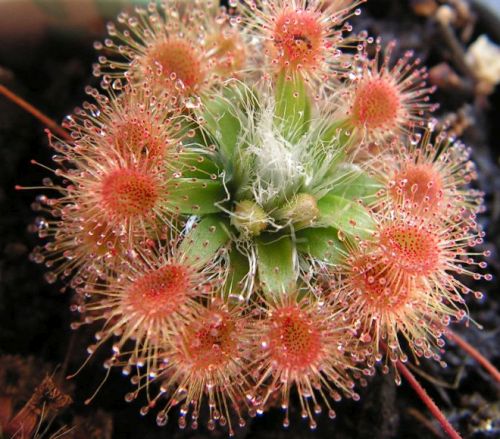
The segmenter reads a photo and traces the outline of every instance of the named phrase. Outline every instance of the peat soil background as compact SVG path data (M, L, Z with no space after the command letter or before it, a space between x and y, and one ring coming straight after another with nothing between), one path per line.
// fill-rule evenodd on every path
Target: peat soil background
M29 261L29 253L39 240L28 230L37 215L29 208L39 191L14 191L14 185L37 186L49 172L30 163L31 158L50 166L52 153L40 124L0 95L0 396L8 385L17 407L22 406L46 372L56 374L75 402L56 418L45 437L62 426L73 428L64 438L129 439L226 437L227 432L179 431L174 416L165 429L156 428L153 414L142 418L138 412L142 401L126 404L123 397L131 386L118 370L113 372L105 385L90 405L83 405L104 376L102 350L74 380L66 381L64 377L78 368L86 357L85 348L92 340L92 328L71 331L70 293L61 294L62 284L50 285L44 281L44 268ZM486 298L469 303L471 317L485 327L481 332L472 323L467 330L459 326L455 329L496 364L500 363L498 283L500 238L500 174L498 164L500 149L500 88L487 97L477 92L471 72L464 66L463 54L453 43L457 41L465 48L481 34L486 33L500 44L499 24L493 16L473 7L472 14L450 28L439 25L433 15L425 17L425 6L432 7L434 0L369 0L360 17L352 21L356 30L367 29L372 35L381 35L385 41L396 38L400 53L411 48L429 66L450 66L459 81L437 69L433 69L433 79L440 87L433 99L442 104L435 116L442 120L448 118L466 144L471 146L479 172L478 187L486 192L487 212L479 219L487 233L485 248L490 249L489 270L494 276L493 281L480 286ZM30 20L16 22L16 30L25 37L2 38L0 46L0 81L59 122L85 99L84 86L97 84L91 73L91 65L97 57L92 48L93 41L104 36L104 21L96 20L86 29L81 28L63 32L52 26L29 38ZM337 419L332 422L325 415L319 418L317 432L310 432L296 407L291 413L292 425L287 431L281 427L282 413L276 408L238 431L238 437L253 438L416 438L439 437L440 428L406 384L396 387L392 377L379 375L361 392L362 398L358 403L344 401L336 405ZM500 438L500 417L499 392L489 377L461 351L450 343L445 359L450 367L443 369L428 360L422 363L420 380L454 425L468 438ZM464 29L471 34L466 42L450 39L449 30L454 35L463 35Z

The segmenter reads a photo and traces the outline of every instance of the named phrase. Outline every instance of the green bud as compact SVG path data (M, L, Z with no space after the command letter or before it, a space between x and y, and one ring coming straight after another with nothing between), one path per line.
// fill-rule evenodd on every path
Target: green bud
M266 229L268 220L267 215L263 208L256 203L250 200L244 200L237 203L231 219L231 224L241 232L253 236L257 236Z
M308 227L312 225L320 215L316 198L312 195L305 193L300 193L295 196L286 206L278 210L275 215L277 219L286 220L290 221L300 228Z

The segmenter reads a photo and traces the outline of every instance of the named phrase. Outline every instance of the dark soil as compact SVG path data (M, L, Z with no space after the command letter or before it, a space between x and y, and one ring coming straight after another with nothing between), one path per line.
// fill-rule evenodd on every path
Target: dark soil
M14 185L37 186L48 173L45 169L30 164L31 158L50 166L51 153L42 125L0 95L0 371L7 364L5 354L17 354L24 357L33 356L49 370L64 376L78 368L86 356L85 347L92 342L91 330L71 331L70 294L59 292L63 285L49 285L44 280L44 268L29 261L29 252L37 243L37 237L28 230L36 215L30 207L38 191L14 191ZM500 367L498 277L500 266L498 255L500 247L500 173L498 169L500 129L500 88L486 98L475 93L472 80L460 67L460 56L452 51L434 19L416 16L408 0L370 0L362 15L353 23L358 30L365 29L387 40L397 38L401 52L412 47L430 68L442 62L449 63L463 81L461 86L443 87L433 97L442 104L436 115L440 118L455 112L466 116L471 123L462 133L462 138L472 149L480 174L478 185L486 194L487 211L480 219L487 233L487 247L493 252L489 262L494 280L481 286L486 298L481 301L470 301L471 317L485 328L481 332L473 322L468 329L459 325L455 329ZM442 430L407 384L396 387L393 377L380 375L372 379L358 403L344 401L336 405L337 419L332 422L325 416L319 420L317 432L310 432L299 412L293 412L291 427L287 430L281 427L282 413L277 409L249 422L246 428L238 431L238 437L257 438L312 438L317 437L378 439L393 438L405 439L435 437ZM96 83L91 74L91 65L96 56L92 48L93 39L103 36L94 32L65 34L49 31L35 41L4 40L0 46L0 81L58 121L84 100L83 86ZM112 372L106 384L89 406L83 403L94 391L105 374L102 364L103 359L98 355L70 384L74 403L55 420L53 430L63 425L76 425L71 437L92 437L77 431L82 427L82 415L93 426L96 438L127 438L226 437L226 432L209 433L205 430L180 432L174 419L163 429L156 427L153 414L142 418L138 413L141 400L128 405L123 398L131 386L118 370ZM449 366L445 369L425 360L418 368L433 379L419 378L427 390L459 431L467 438L500 438L500 419L499 390L490 377L459 349L450 343L445 358ZM471 38L489 31L491 18L477 15ZM42 373L43 366L32 366L32 377ZM20 389L18 404L23 402Z

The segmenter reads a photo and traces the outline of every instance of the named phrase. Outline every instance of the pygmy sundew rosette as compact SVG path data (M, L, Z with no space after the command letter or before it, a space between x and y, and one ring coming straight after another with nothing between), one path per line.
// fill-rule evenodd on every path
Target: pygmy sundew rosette
M179 415L179 426L197 428L208 408L207 428L227 427L230 435L250 416L263 413L277 403L285 410L284 426L290 423L291 394L298 393L302 416L315 428L317 415L323 410L335 418L333 403L343 395L357 400L356 384L367 385L365 376L397 369L399 363L426 356L442 362L443 338L452 322L468 319L464 295L474 291L459 280L459 274L487 280L491 277L480 273L487 265L472 247L482 244L484 235L475 218L482 210L482 194L469 187L477 175L466 148L429 128L430 89L425 83L426 71L408 53L396 61L394 42L385 49L377 40L374 58L367 53L374 40L361 34L351 39L347 21L362 1L231 1L229 9L177 0L119 15L119 25L108 25L109 37L95 47L102 52L93 73L101 77L102 92L88 89L97 103L86 104L64 123L73 140L53 140L61 198L39 198L51 220L38 219L39 234L50 242L34 253L34 259L53 267L54 275L72 276L81 320L72 325L101 324L89 354L109 340L115 341L105 368L120 367L136 387L125 398L132 402L143 390L149 403L140 410L143 416L158 405L157 422L163 426L174 409Z

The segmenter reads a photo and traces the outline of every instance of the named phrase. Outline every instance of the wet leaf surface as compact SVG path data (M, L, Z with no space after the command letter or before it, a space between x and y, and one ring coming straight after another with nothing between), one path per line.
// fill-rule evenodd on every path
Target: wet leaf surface
M14 184L38 185L47 172L30 164L30 158L49 165L51 153L40 125L5 99L0 97L0 304L0 353L31 355L44 362L62 366L64 374L75 371L86 357L85 346L92 342L90 330L82 329L75 333L69 330L71 294L61 294L62 284L49 285L43 281L44 268L29 261L28 254L39 240L27 230L36 215L30 208L37 191L14 191ZM457 74L460 84L439 90L433 98L442 104L435 116L440 120L461 121L454 114L467 114L468 122L456 128L470 148L479 170L478 188L486 192L487 211L480 220L489 237L483 247L492 251L489 261L494 280L479 286L486 296L481 302L470 300L469 306L472 318L485 328L480 332L472 321L469 329L458 327L457 331L498 366L500 361L498 284L500 237L500 174L498 165L500 130L500 91L498 87L489 97L478 95L469 77L433 16L416 16L407 0L370 0L363 13L354 23L356 30L367 29L370 33L383 36L385 42L397 38L400 53L412 48L430 68L444 62ZM304 438L308 437L361 438L413 438L434 437L432 430L441 431L407 384L397 389L391 376L377 375L361 393L361 402L343 401L335 405L337 419L332 422L324 415L320 416L317 432L312 433L301 419L297 403L291 411L292 426L287 430L281 428L282 412L277 408L254 420L236 434L242 438ZM0 46L0 81L55 119L60 120L84 99L83 86L96 83L91 74L91 63L96 59L91 44L98 34L63 34L49 31L40 39L29 41L4 40ZM430 361L423 361L419 368L434 380L420 379L437 403L464 437L477 439L500 437L498 391L490 377L458 348L450 343L445 359L449 365L445 370ZM82 402L91 395L105 373L102 365L107 353L104 348L73 381L75 401L63 422L71 424L73 420L103 410L112 415L113 439L133 439L226 437L226 432L180 431L174 419L163 429L156 427L153 415L141 417L138 412L143 400L128 404L122 399L131 386L118 370L113 372L104 387L88 408ZM479 35L491 28L491 16L486 21L479 11L472 9L470 39L462 39L467 22L450 27L464 50ZM104 437L110 437L109 424L101 419ZM443 387L439 382L454 383L459 377L457 386Z

